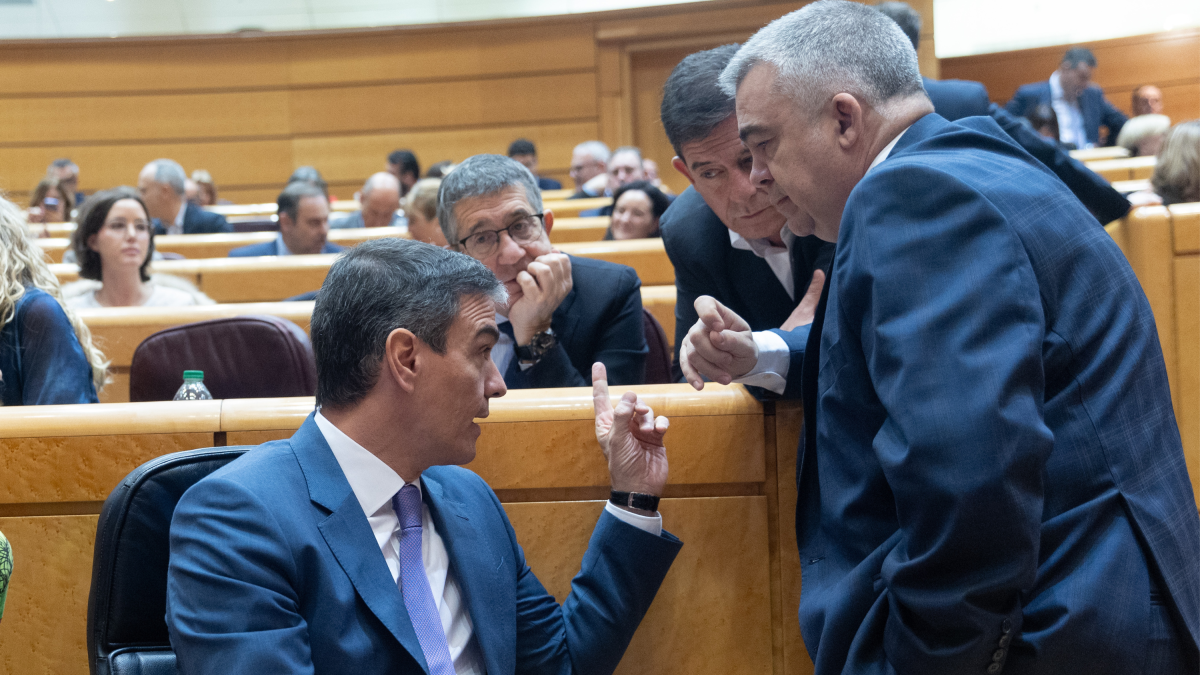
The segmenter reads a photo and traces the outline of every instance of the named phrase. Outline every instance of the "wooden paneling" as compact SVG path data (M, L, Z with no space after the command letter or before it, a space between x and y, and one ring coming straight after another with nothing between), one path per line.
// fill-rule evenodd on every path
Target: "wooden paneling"
M945 59L940 62L942 77L975 80L985 84L993 101L1005 104L1021 84L1045 81L1058 66L1065 51L1072 46L1083 46L1092 50L1098 61L1093 77L1112 103L1127 114L1131 112L1131 91L1140 84L1155 84L1164 90L1165 113L1177 122L1200 117L1200 29L1192 28L1177 31L1084 43Z
M1200 255L1176 256L1174 263L1174 270L1178 293L1176 300L1176 326L1180 348L1178 360L1178 374L1174 389L1178 403L1176 408L1179 427L1195 497L1200 503Z

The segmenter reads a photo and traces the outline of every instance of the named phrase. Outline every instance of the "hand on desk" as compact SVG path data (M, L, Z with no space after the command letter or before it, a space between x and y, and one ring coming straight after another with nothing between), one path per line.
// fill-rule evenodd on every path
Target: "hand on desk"
M668 465L663 439L669 425L666 416L655 417L652 410L633 392L626 392L614 408L610 399L605 366L597 361L592 368L596 436L608 461L613 490L661 496L668 474Z

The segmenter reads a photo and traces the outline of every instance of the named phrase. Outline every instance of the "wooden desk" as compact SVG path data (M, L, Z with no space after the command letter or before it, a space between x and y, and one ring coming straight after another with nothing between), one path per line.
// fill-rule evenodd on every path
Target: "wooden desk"
M1152 176L1156 162L1156 157L1151 156L1147 157L1137 157L1086 162L1085 166L1110 182L1131 180L1148 179Z
M275 202L270 203L218 205L202 207L206 210L226 216L254 216L273 215L277 213L278 208ZM330 211L335 212L352 212L361 210L361 205L356 200L336 200L330 203Z
M543 211L553 211L556 218L573 217L578 217L581 211L603 208L610 205L613 200L609 197L570 199L543 202Z
M1151 189L1150 179L1146 179L1130 180L1124 180L1112 181L1111 186L1123 195L1128 195L1137 192Z
M1100 160L1119 159L1129 157L1129 151L1123 147L1117 146L1104 147L1069 151L1071 157L1082 162L1091 162Z
M559 201L569 199L575 192L575 190L567 188L555 190L542 190L541 194L543 202L550 201Z
M795 626L800 574L794 535L794 462L800 420L798 406L759 403L738 386L709 385L703 393L684 385L634 387L673 423L666 439L672 474L661 507L665 527L686 543L631 644L619 673L771 673L774 655L785 649L793 663L807 663ZM97 516L106 496L129 471L155 457L180 450L228 444L250 444L290 436L314 406L311 398L96 405L0 409L0 454L6 480L0 482L0 527L12 542L17 563L0 640L0 671L27 674L86 675L85 621ZM533 569L550 592L564 598L608 492L607 468L594 438L590 389L516 391L492 402L471 467L493 487L510 518Z

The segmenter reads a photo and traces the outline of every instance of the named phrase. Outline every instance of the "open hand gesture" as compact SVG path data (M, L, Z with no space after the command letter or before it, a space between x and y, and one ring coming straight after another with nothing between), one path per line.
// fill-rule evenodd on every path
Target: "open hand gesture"
M605 366L601 363L595 363L592 370L596 436L608 461L613 490L660 496L667 479L668 465L663 439L669 425L667 418L662 416L655 418L652 409L643 403L634 392L626 392L614 408L610 400Z

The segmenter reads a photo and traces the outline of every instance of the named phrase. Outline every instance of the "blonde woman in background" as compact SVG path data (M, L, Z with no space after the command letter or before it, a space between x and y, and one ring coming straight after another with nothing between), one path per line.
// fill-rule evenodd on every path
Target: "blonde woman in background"
M447 246L447 242L441 230L437 217L437 201L441 178L426 178L416 182L404 198L403 209L407 222L409 233L414 240L421 241L443 247Z
M27 239L24 217L17 205L0 197L0 403L4 406L97 403L97 392L105 383L107 363L102 353L93 346L89 329L62 301L58 281L48 268L43 251Z
M1131 194L1128 200L1135 206L1159 204L1168 206L1172 204L1200 202L1200 119L1177 124L1169 131L1163 141L1162 149L1158 153L1154 172L1151 178L1151 189Z

